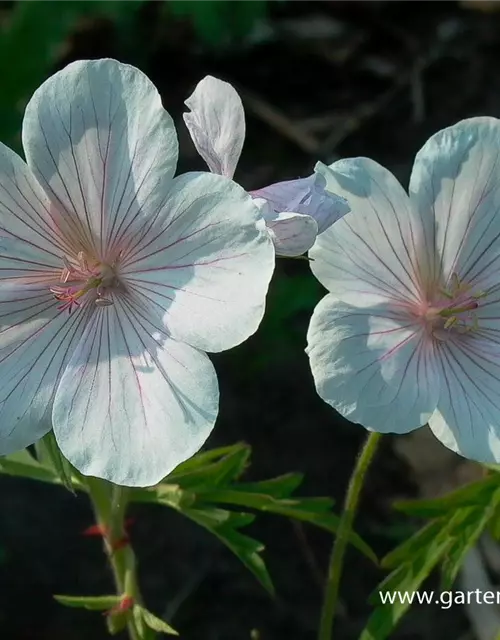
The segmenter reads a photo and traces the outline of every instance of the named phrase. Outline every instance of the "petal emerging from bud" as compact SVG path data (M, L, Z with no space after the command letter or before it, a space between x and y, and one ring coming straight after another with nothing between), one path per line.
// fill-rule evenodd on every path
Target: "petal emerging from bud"
M212 172L229 177L233 177L241 152L245 136L245 119L243 106L240 97L234 88L228 83L211 76L207 76L199 82L194 92L185 102L192 112L183 114L184 119L196 149L206 162Z
M316 239L318 228L315 220L310 216L288 211L279 213L273 210L270 204L265 200L257 197L254 201L260 210L266 225L267 230L274 244L276 254L287 257L293 257L304 254L312 247Z
M346 199L325 191L326 181L321 173L314 173L310 177L276 183L253 192L253 196L266 199L277 213L291 211L310 216L316 221L319 235L351 210Z

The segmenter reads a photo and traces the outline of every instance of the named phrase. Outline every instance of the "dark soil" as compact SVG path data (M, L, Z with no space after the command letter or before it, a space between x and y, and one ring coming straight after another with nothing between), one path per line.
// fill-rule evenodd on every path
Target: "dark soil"
M286 131L264 120L247 103L247 141L236 179L250 190L277 180L309 175L316 161L356 155L369 155L392 170L406 183L414 154L432 133L467 116L500 114L500 15L465 10L453 2L291 2L270 4L279 39L221 55L210 53L198 46L188 26L179 22L158 27L158 2L145 7L137 28L142 42L149 44L139 64L161 90L166 108L182 123L183 102L199 79L208 73L231 81L245 93L285 115L291 128ZM166 509L136 508L132 538L139 557L142 587L149 607L160 614L166 611L184 640L250 640L253 628L259 631L259 640L313 640L321 599L320 586L332 540L327 534L271 516L260 517L250 532L266 544L266 558L278 595L272 600L234 556L200 528ZM304 350L310 308L288 317L281 337L265 326L243 346L214 358L222 386L220 418L209 446L246 441L253 446L252 478L265 478L288 471L303 471L306 478L302 489L305 495L331 495L341 504L353 462L365 431L340 419L315 393ZM0 536L0 637L9 640L96 640L107 638L100 614L61 607L51 599L53 593L94 594L110 592L111 584L99 541L80 535L93 519L87 502L64 491L27 481L2 478ZM416 493L406 466L394 455L388 438L369 477L356 527L381 556L404 537L404 520L390 510L393 498ZM367 598L384 574L354 550L349 552L341 591L342 601L334 639L355 640L371 612ZM459 608L446 611L427 605L424 610L413 607L392 637L402 640L458 639L469 626ZM68 55L59 66L74 58L114 56L138 64L108 24L90 24L70 43ZM300 24L313 15L332 20L337 34L307 39L283 30L287 23ZM290 139L298 122L333 113L331 122L315 132L317 148L305 150L309 143ZM282 278L309 278L307 263L280 261L270 299L270 314L277 312L274 294ZM181 170L203 168L185 133L181 133ZM317 28L307 27L312 37Z

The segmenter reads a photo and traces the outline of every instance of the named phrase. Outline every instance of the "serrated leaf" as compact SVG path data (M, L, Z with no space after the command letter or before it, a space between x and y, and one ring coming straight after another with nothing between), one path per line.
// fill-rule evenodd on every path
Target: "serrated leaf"
M61 604L70 607L77 608L81 608L89 610L107 611L119 605L121 599L118 595L102 596L79 596L53 595L54 599Z
M154 615L153 613L138 605L134 608L134 615L136 609L140 611L140 615L141 615L144 622L148 628L156 632L170 635L179 636L178 632L162 619Z
M255 576L268 592L274 595L274 588L261 554L264 549L264 545L250 537L239 532L238 529L251 523L256 517L250 514L236 513L213 507L205 506L194 509L187 509L182 513L202 526L219 538L242 562Z
M228 489L222 489L205 492L200 496L204 501L215 503L233 504L306 522L335 533L338 529L339 517L330 511L334 501L329 498L296 498L278 499L273 496L260 493L249 493L241 489L241 485L236 485ZM350 535L350 543L376 564L378 564L377 556L358 534L352 531ZM256 486L247 483L246 487L251 489Z

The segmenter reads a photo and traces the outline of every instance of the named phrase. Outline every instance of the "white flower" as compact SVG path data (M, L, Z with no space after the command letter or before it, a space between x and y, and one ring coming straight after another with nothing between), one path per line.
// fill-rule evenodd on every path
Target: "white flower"
M313 173L310 177L276 183L250 193L256 200L278 255L287 256L301 255L311 248L317 236L348 212L350 208L344 199L325 191L325 180L321 175ZM228 83L207 75L197 86L194 92L185 102L192 112L184 114L185 122L198 153L203 157L212 172L232 178L238 163L245 139L245 115L241 100L235 89Z
M390 172L367 158L344 160L320 169L327 180L327 188L348 198L353 211L319 238L312 252L312 271L330 292L316 307L308 332L308 352L318 394L349 419L379 432L408 432L428 422L433 432L446 446L470 459L500 463L500 121L492 118L472 118L434 135L417 155L413 169L408 195Z
M63 454L83 473L131 486L154 484L200 448L212 430L218 412L218 386L213 366L203 351L221 351L240 343L255 331L263 315L265 295L273 269L273 246L265 234L256 230L260 214L249 196L233 181L208 173L193 173L174 178L177 159L177 139L173 124L153 84L138 69L110 60L75 62L49 79L35 93L27 107L23 125L23 142L27 164L5 146L0 146L0 453L5 454L32 444L52 427Z

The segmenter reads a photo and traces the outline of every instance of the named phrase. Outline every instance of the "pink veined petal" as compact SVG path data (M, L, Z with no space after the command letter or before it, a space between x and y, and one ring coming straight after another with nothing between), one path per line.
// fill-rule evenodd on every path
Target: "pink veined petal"
M236 90L228 83L207 75L196 87L194 93L184 102L191 112L183 114L185 122L196 149L205 161L212 172L232 178L234 174L242 149L245 137L245 117L242 102Z
M67 246L65 240L50 215L50 203L28 167L20 157L8 148L0 143L0 285L8 280L14 280L18 283L32 281L47 281L59 276L62 265L62 257Z
M324 177L317 172L308 177L276 183L250 193L252 196L266 199L276 212L294 212L310 216L315 219L318 229L318 234L323 232L344 215L350 211L349 205L345 199L325 191L326 181Z
M318 304L313 314L307 335L308 343L307 351L317 391L321 398L350 420L377 431L403 433L424 425L436 407L439 393L439 382L432 345L424 341L418 327L406 324L396 317L389 307L382 305L371 308L358 308L343 303L330 294Z
M410 183L411 197L423 215L435 220L435 243L437 252L440 257L440 267L446 279L456 272L461 279L480 288L485 288L498 283L497 271L500 265L500 252L498 248L500 237L500 184L498 177L500 170L500 120L485 117L465 120L432 136L416 156Z
M147 227L123 254L123 263L120 270L127 287L133 292L139 292L148 298L161 316L169 335L192 346L208 351L221 351L240 343L256 330L264 312L265 298L274 266L274 251L268 235L259 228L261 219L257 208L248 194L235 183L223 177L207 173L190 173L176 178L161 218L155 225Z
M54 432L62 452L83 474L95 476L126 486L148 486L156 484L179 464L193 455L202 446L212 429L218 412L218 385L213 367L207 356L193 348L177 342L154 330L148 322L126 298L116 298L114 306L98 309L89 322L61 380L55 399L53 413Z
M62 228L75 253L83 249L105 259L117 251L123 238L142 228L158 215L164 204L177 162L177 139L172 119L162 107L160 96L154 86L144 74L133 67L111 60L74 62L47 80L34 94L27 107L23 124L23 142L28 164L52 200L58 225Z
M327 180L326 190L344 197L349 203L352 211L319 236L309 255L315 261L311 262L311 270L325 287L345 302L357 306L371 306L385 301L414 303L420 299L421 277L430 258L421 252L421 247L427 247L427 223L413 211L408 196L394 176L379 164L366 158L354 158L337 162L328 167L319 162L316 168Z
M50 430L50 410L57 385L74 346L80 337L89 313L89 309L82 309L81 313L72 315L61 313L57 308L58 304L44 285L27 284L20 286L4 285L0 287L0 454L4 455L23 448L33 443Z
M447 447L467 458L488 463L500 463L500 426L498 417L500 413L500 344L497 334L493 340L488 331L461 335L459 339L447 342L441 348L439 373L441 380L441 392L436 411L429 421L429 426L438 439Z

